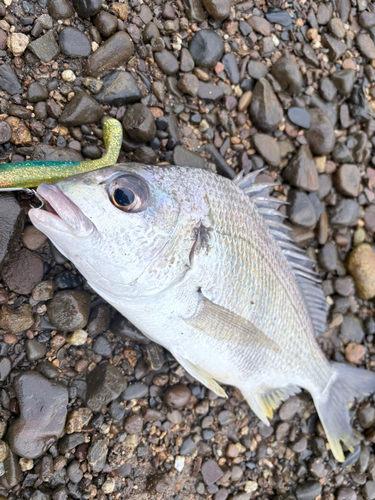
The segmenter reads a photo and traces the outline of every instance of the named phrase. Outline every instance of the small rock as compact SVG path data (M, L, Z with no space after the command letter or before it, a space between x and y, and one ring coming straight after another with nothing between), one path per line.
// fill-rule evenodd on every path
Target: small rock
M369 29L375 26L375 13L373 12L361 12L361 13L358 18L359 25L363 28L365 29Z
M366 351L365 347L361 345L354 342L351 342L346 346L345 351L345 357L348 362L356 364L360 364L362 360L366 353Z
M142 97L142 95L133 76L129 73L122 71L115 71L110 74L103 77L103 87L101 91L95 95L95 99L101 104L108 104L112 106L121 106L127 104L131 104L140 101Z
M254 79L258 80L261 78L265 78L268 73L268 67L260 61L250 60L247 67L247 71L250 77Z
M211 101L216 101L222 98L224 94L224 92L222 88L216 85L209 83L205 83L201 81L199 83L198 93L198 97L202 99L213 100Z
M366 34L360 34L356 39L356 43L358 48L364 57L365 57L371 60L375 58L375 45L370 36Z
M350 252L347 262L347 267L349 272L353 278L358 296L363 299L372 299L375 295L375 255L370 245L366 243L363 243Z
M192 151L181 146L177 145L173 151L173 164L180 166L188 166L193 167L204 168L206 163L204 158L199 154Z
M47 33L28 45L28 49L32 51L41 61L47 63L54 59L59 53L59 47L57 44L52 30L47 32Z
M67 341L72 345L76 346L80 346L85 344L87 340L88 334L85 330L79 329L75 331L72 334L67 337Z
M79 153L68 148L62 148L51 146L47 144L39 144L34 150L30 158L34 161L70 161L74 162L83 160L83 157Z
M99 121L103 117L104 113L102 109L96 101L85 92L81 91L76 94L72 100L68 103L59 119L59 123L69 126L76 126Z
M183 48L181 49L180 58L180 71L187 72L191 72L194 68L195 64L193 59L190 53L187 48Z
M224 51L224 47L222 39L214 30L204 29L197 32L190 43L189 51L196 65L206 68L213 68L217 62L221 60Z
M354 69L344 69L344 70L336 72L331 75L331 79L334 84L339 92L344 96L348 96L351 92L353 88L356 78L357 74Z
M91 302L89 293L73 290L70 291L64 290L56 293L52 299L47 303L47 310L49 319L54 326L59 330L66 331L74 331L85 327L87 323L90 311L90 306Z
M98 13L102 6L102 0L73 0L73 4L75 9L80 17L85 18L87 18L93 16Z
M39 256L26 249L22 249L18 252L13 254L5 264L1 274L3 280L9 289L17 293L26 295L30 293L35 285L43 279L43 261Z
M201 0L183 0L182 4L183 3L188 19L195 22L203 22L206 16Z
M31 328L34 324L34 318L32 314L30 305L26 304L22 304L20 307L14 309L9 307L8 305L3 305L0 311L0 328L1 328L13 334L17 334L25 331Z
M319 250L319 262L322 268L328 271L333 271L337 268L337 264L338 258L337 250L333 243L328 242Z
M130 434L138 434L142 432L143 426L143 419L140 414L136 414L129 416L126 420L124 424L124 430Z
M340 166L335 175L335 185L338 191L344 195L352 197L357 197L360 191L361 187L361 175L359 170L357 166L353 164L344 164Z
M178 80L177 85L180 90L185 93L193 97L197 95L199 87L199 81L198 79L195 75L187 73L183 75L182 75L180 79Z
M360 425L363 429L368 429L374 425L375 423L375 408L374 408L370 406L368 407L359 409L357 414Z
M203 0L204 7L208 13L213 19L221 21L225 20L229 16L231 3L230 0Z
M237 84L238 84L240 80L240 76L238 67L237 60L234 54L229 53L224 55L221 61L224 66L225 71L227 74L231 83L236 85Z
M88 451L88 461L90 465L92 472L97 473L102 471L106 463L107 456L108 452L108 447L105 439L100 439L91 445Z
M129 401L132 399L136 399L143 398L148 395L149 390L148 386L146 384L142 383L135 383L126 388L122 396L125 401Z
M59 20L68 19L74 16L74 12L70 4L67 0L57 0L48 2L48 11L51 17L55 20ZM44 28L47 29L49 28Z
M295 396L291 397L286 401L282 404L279 410L279 416L281 420L286 421L290 420L295 416L298 411L300 407L300 400L298 396Z
M177 384L170 387L165 391L164 396L164 400L166 404L175 408L181 408L185 406L189 400L191 395L189 388L181 384Z
M298 151L290 161L287 166L283 171L283 176L287 179L290 184L300 189L313 192L317 191L319 187L319 181L317 168L308 146L302 145Z
M47 240L47 237L43 233L33 226L30 225L26 227L23 233L22 237L22 241L26 248L33 251L37 250L44 245Z
M271 32L271 26L269 22L265 19L264 18L257 15L253 15L246 21L255 32L259 33L265 37L269 37Z
M128 107L123 120L123 125L131 140L132 140L138 143L147 142L151 141L155 136L156 132L155 120L150 110L143 104L138 103Z
M7 40L7 44L8 48L12 54L16 57L18 57L22 55L26 49L29 43L29 39L25 34L19 33L15 32L17 33L12 33L8 36Z
M13 68L6 64L0 65L0 88L11 95L13 95L22 93L22 88L20 84L17 76Z
M31 362L33 362L43 358L45 356L46 352L46 345L40 343L35 339L29 339L25 342L27 358Z
M103 10L102 10L93 18L93 23L99 31L103 37L107 38L114 34L117 30L117 17Z
M291 190L289 193L288 200L290 204L289 211L289 217L291 222L296 225L300 227L307 228L311 228L316 226L317 220L316 214L313 206L307 194L303 192L295 190Z
M0 382L4 382L10 373L11 371L11 361L8 359L10 358L2 358L0 362ZM2 461L0 457L0 462L0 463L5 460L3 460ZM1 451L0 454L1 456Z
M201 470L204 482L208 485L214 484L217 481L223 476L223 472L216 462L213 460L207 460L203 465Z
M62 53L70 57L88 57L91 53L91 46L90 42L86 36L81 31L76 28L71 27L67 26L59 34L59 46Z
M296 495L298 500L313 500L320 495L322 489L322 485L317 481L309 480L304 482L297 485L296 490Z
M107 362L106 362L99 365L88 374L87 381L88 384L86 400L87 406L94 411L98 411L105 405L117 398L124 389L125 389L127 382L124 376L120 370Z
M103 336L99 335L95 340L93 347L94 352L101 355L102 356L106 357L110 357L112 353L112 350L110 342Z
M277 142L273 138L268 135L264 134L255 134L253 138L255 148L265 161L270 165L274 167L278 167L280 163L281 159L280 154L280 150Z
M272 73L279 83L282 89L292 95L297 94L301 92L303 86L303 82L302 75L297 65L291 58L287 57L280 57L277 61L272 68Z
M0 193L0 200L1 225L0 238L0 269L8 254L17 246L23 229L24 217L23 211L13 195L9 193Z
M20 409L20 418L10 426L8 433L9 444L12 451L23 458L34 459L44 454L54 442L63 435L68 401L68 389L56 382L51 382L38 373L28 371L17 376L13 385Z
M0 144L4 144L10 141L12 135L12 131L9 125L4 121L3 121L1 122L0 123Z
M269 83L266 79L261 78L256 84L253 90L250 107L250 115L252 120L257 127L263 131L268 132L272 132L277 129L283 118L283 110L278 100Z
M334 131L332 123L324 112L317 108L310 110L311 124L309 129L305 132L305 136L313 153L319 156L329 154L333 150L335 142Z
M73 411L68 414L65 429L67 434L72 434L77 432L81 432L84 427L89 423L91 419L93 414L91 409L83 407Z
M327 34L326 33L323 37L323 42L325 47L329 48L328 56L331 61L334 62L338 59L344 54L347 49L347 48L346 44L334 38Z
M290 121L294 124L298 126L306 129L310 128L311 119L309 113L306 109L297 107L292 107L288 109L288 117Z
M359 207L358 203L354 200L348 199L341 199L336 205L331 212L330 219L331 224L337 228L348 227L355 225L357 221L358 217L358 213Z
M121 31L116 33L111 37L92 54L88 59L85 70L86 76L99 77L120 66L128 61L133 54L134 50L134 46L128 34Z
M86 329L90 335L94 336L94 335L105 332L109 327L111 319L111 312L107 304L100 304L91 311L88 323Z
M176 74L179 70L179 64L176 58L172 53L165 49L154 53L154 58L160 70L165 74L171 76Z

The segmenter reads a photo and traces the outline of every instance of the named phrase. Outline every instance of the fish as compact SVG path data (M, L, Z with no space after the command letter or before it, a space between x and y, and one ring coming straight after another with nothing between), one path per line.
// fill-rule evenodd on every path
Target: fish
M65 178L75 174L86 172L115 164L117 162L122 143L123 134L121 124L117 119L109 118L103 123L103 139L106 149L106 153L103 157L96 160L80 161L75 162L67 161L35 161L17 162L0 165L0 192L21 190L27 188L32 188L42 183L51 183Z
M328 306L312 261L294 244L279 208L281 201L271 194L272 185L255 181L259 171L239 174L233 181L218 175L208 169L173 166L157 166L129 163L121 164L68 178L54 184L41 184L36 192L46 202L47 210L31 209L29 215L32 222L79 270L92 288L150 339L168 349L187 372L220 397L226 397L225 385L234 386L240 391L256 416L266 425L281 402L304 389L311 394L334 457L341 462L345 460L343 445L351 451L357 442L350 423L349 403L375 391L375 373L345 364L330 362L319 348L316 337L326 331Z

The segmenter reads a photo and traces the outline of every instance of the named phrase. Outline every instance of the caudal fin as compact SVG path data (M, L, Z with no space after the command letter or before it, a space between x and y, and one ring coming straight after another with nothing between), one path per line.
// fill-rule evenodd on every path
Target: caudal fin
M314 396L314 402L318 412L319 417L324 429L333 454L338 461L343 462L345 459L341 444L342 441L350 451L352 450L356 442L350 422L349 409L348 404L356 399L370 394L375 392L375 372L368 371L337 363L332 363L333 373L331 379L323 393L318 395Z

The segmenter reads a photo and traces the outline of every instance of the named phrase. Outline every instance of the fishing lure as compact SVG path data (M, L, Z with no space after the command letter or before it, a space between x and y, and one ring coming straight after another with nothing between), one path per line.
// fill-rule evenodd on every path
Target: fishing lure
M84 173L116 164L122 144L122 127L119 121L112 118L108 118L103 125L103 139L106 150L106 154L101 158L96 160L72 162L70 161L34 161L18 162L0 165L0 191L10 191L21 190L34 187L42 183L50 183L58 181L75 174Z

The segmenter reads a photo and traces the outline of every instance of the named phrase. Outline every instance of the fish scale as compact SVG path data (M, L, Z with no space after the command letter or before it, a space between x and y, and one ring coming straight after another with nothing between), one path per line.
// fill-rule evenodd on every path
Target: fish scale
M234 182L218 176L209 170L174 166L152 166L131 164L122 164L69 178L51 187L42 183L37 192L56 212L58 216L34 209L29 212L31 220L80 271L93 289L151 339L169 349L186 371L221 397L227 396L218 382L235 386L240 390L256 415L267 425L279 403L304 388L311 393L334 456L341 461L345 459L341 443L351 450L356 442L350 425L348 403L375 391L375 373L327 361L315 339L314 325L319 334L325 327L327 305L311 262L286 236L277 209L280 201L269 196L270 185L254 185L255 173L245 177L239 175ZM113 186L124 190L124 200L130 188L140 209L132 210L132 205L119 206L111 194Z

